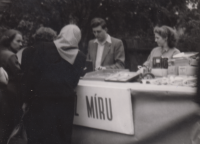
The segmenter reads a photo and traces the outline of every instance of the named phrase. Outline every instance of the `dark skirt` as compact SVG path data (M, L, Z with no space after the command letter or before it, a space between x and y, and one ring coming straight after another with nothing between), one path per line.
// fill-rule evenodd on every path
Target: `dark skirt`
M0 95L0 140L1 144L6 144L9 137L15 126L18 124L22 113L20 111L20 103L19 94L16 87L16 83L12 83L10 82L7 86L7 88L1 90Z
M32 99L30 104L29 105L29 110L27 114L25 115L24 119L24 123L26 128L28 140L28 144L70 144L71 142L72 128L73 124L74 110L74 94L68 94L67 96L63 97L59 97L43 96L45 95L49 95L43 93L41 98L40 96L39 96Z

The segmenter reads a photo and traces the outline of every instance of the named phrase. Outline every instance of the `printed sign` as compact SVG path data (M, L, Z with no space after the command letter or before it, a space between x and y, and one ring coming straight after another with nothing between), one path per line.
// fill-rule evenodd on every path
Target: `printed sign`
M133 118L132 107L130 90L129 89L121 88L107 87L99 86L85 86L79 85L76 90L77 94L77 101L74 119L74 124L93 128L110 131L122 133L131 135L134 134Z

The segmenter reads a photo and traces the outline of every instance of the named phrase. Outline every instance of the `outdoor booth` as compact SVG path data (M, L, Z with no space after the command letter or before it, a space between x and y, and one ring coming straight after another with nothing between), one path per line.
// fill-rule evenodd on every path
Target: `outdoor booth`
M178 76L171 76L148 80L144 80L140 82L134 81L134 78L138 76L137 73L130 72L125 70L121 71L111 71L91 72L81 79L76 90L77 94L72 140L72 144L151 144L195 144L199 143L198 132L200 136L200 112L199 105L193 100L196 93L196 88L194 85L195 78L182 70L178 70L182 73ZM187 75L182 75L184 73Z

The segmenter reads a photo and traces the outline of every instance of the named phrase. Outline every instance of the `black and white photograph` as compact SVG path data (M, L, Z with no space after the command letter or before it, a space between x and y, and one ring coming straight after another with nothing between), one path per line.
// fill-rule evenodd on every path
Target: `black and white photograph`
M200 63L200 0L0 0L0 144L200 144L200 73L199 69Z

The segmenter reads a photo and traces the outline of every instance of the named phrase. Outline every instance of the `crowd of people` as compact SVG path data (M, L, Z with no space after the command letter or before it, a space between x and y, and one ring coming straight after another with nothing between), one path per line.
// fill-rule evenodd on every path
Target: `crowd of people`
M61 31L57 38L56 35L51 33L45 36L45 32L48 28L40 28L35 35L36 38L33 46L26 48L20 53L22 53L20 63L16 54L20 49L22 45L22 34L16 30L7 30L3 35L1 39L1 48L0 52L1 62L1 66L6 72L8 76L8 83L1 87L1 130L1 142L6 144L11 133L15 126L19 123L22 114L23 112L21 107L25 105L28 109L28 112L23 119L26 130L29 143L49 143L47 144L54 143L70 143L72 128L74 109L74 102L75 92L73 91L77 84L84 66L86 57L78 48L78 44L81 38L81 31L76 25L66 25Z
M101 18L94 18L91 22L91 28L95 37L94 40L89 41L87 56L79 50L78 45L81 39L81 31L76 25L70 24L63 27L58 35L50 28L40 27L34 35L35 40L33 45L22 49L23 35L19 31L12 29L5 31L0 40L0 65L1 69L0 96L0 140L2 144L6 144L14 128L19 122L23 112L22 107L28 109L28 111L23 119L28 139L28 144L65 144L70 143L71 139L74 110L74 102L75 94L74 89L77 85L80 78L84 70L86 59L92 61L94 70L115 69L125 69L125 56L123 44L121 40L110 36L107 32L107 26L105 20ZM159 46L152 50L147 60L143 65L143 68L152 69L152 57L164 57L170 59L176 54L180 52L175 46L175 33L173 29L167 26L154 27L155 40Z

